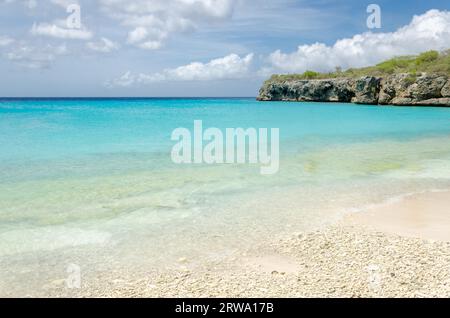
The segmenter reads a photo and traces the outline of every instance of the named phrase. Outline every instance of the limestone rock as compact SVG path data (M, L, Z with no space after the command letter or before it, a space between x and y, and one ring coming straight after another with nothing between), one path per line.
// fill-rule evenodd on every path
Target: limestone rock
M416 101L420 101L437 98L442 98L441 91L447 81L447 78L442 76L436 75L428 75L424 74L416 79L416 82L409 86L407 90L406 94L412 98Z
M441 93L442 97L447 98L445 97L450 97L450 80L447 80L446 84L444 86L441 91Z
M412 104L415 106L450 106L450 97L445 97L443 98L434 98L426 100L421 101L417 101Z
M382 105L392 104L393 99L402 95L401 93L406 91L409 85L407 78L408 78L408 74L397 74L382 79L381 84L379 98L378 103Z
M282 82L266 82L261 89L257 99L263 101L297 101L320 102L338 102L347 103L351 102L359 104L372 104L406 106L414 105L421 106L450 106L450 81L447 76L436 74L420 74L416 75L406 74L395 74L383 78L367 76L356 79L348 78L342 78L303 80L289 80Z
M346 79L333 79L329 80L307 80L289 81L278 83L271 83L267 84L261 88L258 100L267 101L303 101L326 102L350 102L354 94L352 87L354 81Z
M364 77L355 81L354 91L356 96L351 101L358 104L378 104L380 89L381 78L369 77Z

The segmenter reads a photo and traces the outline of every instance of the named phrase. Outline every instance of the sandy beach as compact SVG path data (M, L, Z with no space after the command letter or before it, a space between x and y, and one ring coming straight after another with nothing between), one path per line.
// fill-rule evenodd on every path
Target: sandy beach
M139 291L141 296L246 297L423 297L450 297L450 235L448 231L450 227L450 192L431 192L408 196L399 201L385 204L361 212L348 215L338 224L308 233L296 233L290 238L276 242L269 246L257 248L245 253L228 264L213 264L201 271L186 272L178 275L173 279L171 275L161 277L162 284L153 285L152 289Z
M408 196L396 201L372 207L365 211L349 214L337 223L311 232L295 233L288 237L244 251L240 251L228 258L201 264L189 259L179 259L177 268L164 271L151 271L144 273L122 272L119 279L111 277L119 273L109 273L91 280L79 290L68 290L62 287L63 282L54 282L44 289L49 294L70 296L131 297L420 297L450 297L450 235L444 230L450 227L449 209L450 205L450 192L431 192Z

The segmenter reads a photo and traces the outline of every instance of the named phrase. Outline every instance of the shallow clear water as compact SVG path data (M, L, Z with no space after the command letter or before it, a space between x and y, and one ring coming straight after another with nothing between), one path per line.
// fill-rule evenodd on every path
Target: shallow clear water
M102 100L0 100L0 295L45 295L48 283L65 277L67 264L77 264L86 272L96 274L123 268L136 272L178 266L177 260L182 257L199 262L203 259L220 257L271 238L310 228L334 220L343 213L408 193L450 188L450 108L402 108L338 104L258 102L250 99L132 99ZM203 120L203 127L234 128L280 128L280 173L270 176L261 176L257 165L177 165L171 162L171 132L178 127L192 128L196 119Z

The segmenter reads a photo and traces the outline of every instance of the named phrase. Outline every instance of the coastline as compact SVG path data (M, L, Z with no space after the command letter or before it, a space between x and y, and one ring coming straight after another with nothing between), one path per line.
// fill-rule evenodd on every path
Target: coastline
M416 56L407 56L394 58L370 67L325 73L319 73L312 71L307 71L301 74L272 75L261 87L257 100L262 101L304 101L327 102L337 102L361 104L402 106L433 106L446 107L450 106L450 85L449 74L443 70L437 71L436 65L446 65L450 61L448 52L428 51Z
M448 167L449 113L441 109L354 107L324 104L293 106L280 103L260 103L254 100L188 101L118 102L105 105L97 102L12 103L6 111L9 117L2 140L11 151L3 155L2 191L1 274L0 294L5 297L106 297L207 296L290 297L315 295L357 297L371 294L367 287L367 260L385 247L377 241L379 234L363 230L361 226L338 225L343 215L409 193L450 188ZM282 170L272 178L262 177L255 166L172 166L168 155L172 145L163 133L177 127L187 127L207 112L210 126L227 128L231 120L238 126L275 127L282 129ZM333 243L327 253L352 255L361 261L346 271L339 267L345 260L323 255L324 235ZM73 263L80 269L81 289L67 288L68 270ZM421 244L402 240L399 254L409 254L420 248ZM347 283L356 271L359 286L353 288ZM354 240L368 241L364 250L350 244ZM25 123L29 126L21 143L17 137ZM148 152L140 153L143 140L148 140ZM64 127L55 140L45 137ZM79 141L66 148L68 139ZM301 230L307 241L298 241ZM23 119L22 108L31 113ZM392 234L386 241L397 240ZM149 130L149 123L153 123L155 129ZM131 123L123 130L123 122ZM123 140L118 146L116 136ZM390 263L382 258L379 263Z
M198 297L361 297L449 297L450 291L450 235L442 230L450 227L450 216L446 214L450 205L450 191L431 192L406 196L402 199L375 207L363 212L352 212L343 217L337 224L329 225L315 231L295 234L291 237L274 242L267 246L261 246L244 253L227 264L216 264L206 268L204 272L186 272L173 282L154 287L154 291L147 291L143 296L175 297L179 296ZM392 216L393 211L399 211L398 215Z
M450 236L441 229L450 227L450 217L447 213L450 200L450 191L430 192L406 196L402 199L370 208L366 211L349 213L336 223L313 231L293 234L289 237L262 244L245 251L239 251L223 260L211 261L205 264L196 264L190 259L180 259L177 269L139 273L126 272L120 273L120 279L111 279L108 274L95 278L91 285L78 291L72 291L56 286L62 282L56 282L46 290L53 296L89 297L284 297L450 297ZM399 211L398 215L393 216L392 211Z

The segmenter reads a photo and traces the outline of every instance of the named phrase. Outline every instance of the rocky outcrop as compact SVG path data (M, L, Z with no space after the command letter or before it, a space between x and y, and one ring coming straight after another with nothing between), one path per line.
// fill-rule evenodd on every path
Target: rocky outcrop
M411 105L424 106L450 106L450 80L447 76L435 74L422 74L415 76L408 74L395 74L385 78L371 77L369 76L355 79L351 78L347 78L302 80L292 80L281 82L266 82L261 89L257 99L261 101L300 101L323 102L341 102L346 103L392 105L403 106Z
M441 95L445 98L450 98L450 80L448 80L446 84L445 84L441 90Z
M380 91L381 79L373 77L365 77L356 80L352 86L353 90L354 90L355 96L352 100L353 103L364 104L378 104L379 95Z
M332 79L330 80L311 80L289 81L282 83L272 83L268 84L262 88L258 99L261 100L289 101L311 101L334 102L350 102L355 95L353 91L350 87L348 79Z

